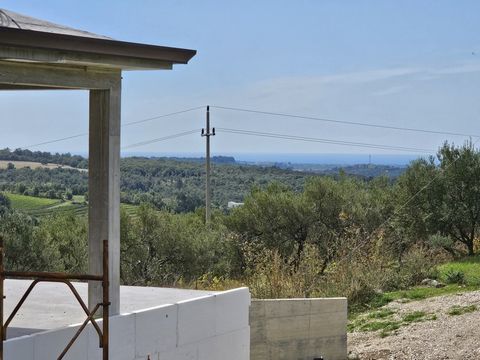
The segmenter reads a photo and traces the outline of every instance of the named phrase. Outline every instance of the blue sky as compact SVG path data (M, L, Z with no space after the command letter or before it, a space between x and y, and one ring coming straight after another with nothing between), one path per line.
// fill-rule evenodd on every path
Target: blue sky
M129 1L123 0L71 1L49 0L36 1L4 0L0 7L32 16L124 40L197 49L198 55L187 65L177 65L173 71L129 72L124 75L122 119L127 122L206 104L238 107L362 122L460 132L480 136L479 116L480 112L480 2L463 0L361 1L357 0L239 1ZM1 146L17 147L84 132L87 128L87 94L83 92L14 92L0 95L3 120ZM211 112L214 126L352 141L435 149L446 139L461 144L466 138L382 130L241 113L215 109ZM267 153L369 153L373 150L343 146L249 137L220 133L213 139L213 152L218 153L258 152ZM204 113L199 111L123 129L121 145L125 145L203 127ZM135 149L144 152L202 152L204 146L201 137L194 135ZM44 150L82 152L87 151L87 138L81 138L38 148ZM374 153L393 153L375 149Z

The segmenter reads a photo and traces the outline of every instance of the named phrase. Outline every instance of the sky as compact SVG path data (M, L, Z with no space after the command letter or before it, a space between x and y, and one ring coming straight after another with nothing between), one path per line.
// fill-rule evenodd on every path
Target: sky
M376 0L266 0L258 1L112 0L80 1L46 0L39 1L5 0L0 2L2 8L121 40L195 49L197 54L188 65L176 65L173 71L124 72L122 102L122 122L130 122L205 105L239 108L390 126L426 129L467 134L475 141L480 134L480 2L465 0ZM0 94L0 106L2 111L0 147L23 147L88 131L88 93L79 91L44 91L38 92L4 92ZM211 107L211 124L216 127L363 143L420 148L431 154L446 140L461 144L469 137L399 131L227 110ZM212 140L212 153L217 154L260 153L418 154L416 153L225 133L219 130ZM203 109L122 128L122 146L202 128L206 113ZM199 130L197 134L129 149L128 152L168 153L201 153L205 146ZM38 150L86 153L88 146L86 137L32 148Z

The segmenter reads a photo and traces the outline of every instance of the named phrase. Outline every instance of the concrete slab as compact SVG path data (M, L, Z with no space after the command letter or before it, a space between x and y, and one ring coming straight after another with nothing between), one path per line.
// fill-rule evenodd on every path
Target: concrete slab
M8 330L7 337L11 338L66 326L83 322L86 316L68 287L60 283L40 283L35 288L12 322ZM121 286L121 313L125 314L163 305L172 304L208 295L217 294L216 292L182 289L127 286ZM31 280L14 280L6 279L5 284L5 302L4 319L8 317L30 284ZM74 286L84 301L87 302L88 290L88 283L74 283Z

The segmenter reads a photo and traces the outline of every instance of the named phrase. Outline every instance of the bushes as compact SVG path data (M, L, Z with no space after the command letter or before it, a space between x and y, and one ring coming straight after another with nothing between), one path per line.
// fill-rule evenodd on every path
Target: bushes
M203 218L192 213L185 215L178 215L163 211L157 211L149 205L142 205L133 218L122 212L121 225L121 276L124 284L163 286L173 286L180 282L183 284L191 282L205 274L215 276L230 275L234 251L231 240L225 234L222 226L206 227L203 222Z
M315 247L308 245L302 255L298 264L281 256L277 250L272 250L258 247L251 247L245 251L245 255L247 266L245 273L244 282L250 289L253 297L260 298L281 298L312 297L318 294L320 286L318 250Z

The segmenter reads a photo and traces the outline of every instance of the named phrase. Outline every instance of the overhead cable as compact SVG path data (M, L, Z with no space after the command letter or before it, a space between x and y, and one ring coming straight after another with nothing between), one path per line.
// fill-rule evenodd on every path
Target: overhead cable
M203 106L198 106L200 107L196 107L183 110L166 114L164 114L144 119L125 123L120 126L122 127L126 127L155 120L185 113L189 112L203 108ZM84 132L86 133L82 133L66 137L51 140L20 147L20 149L27 149L31 148L63 141L81 137L88 136L88 132Z
M122 147L122 149L125 149L147 145L160 142L167 140L176 138L196 133L200 133L201 129L194 129L196 130L192 130L178 133L154 139L144 141L132 144Z
M334 123L338 124L360 126L393 130L403 131L425 133L455 136L470 137L480 137L480 135L460 133L455 132L416 128L393 126L380 124L376 124L352 121L340 120L329 118L318 117L284 113L257 110L231 107L219 106L211 105L212 108L242 112L252 113L282 117L316 121Z
M268 132L260 132L247 130L237 129L221 128L217 127L216 129L223 132L237 134L254 136L263 137L283 139L299 141L331 144L357 147L381 149L388 150L392 150L430 154L435 152L435 150L429 149L418 148L388 145L368 143L345 141L322 138L317 138L285 134L272 133Z

